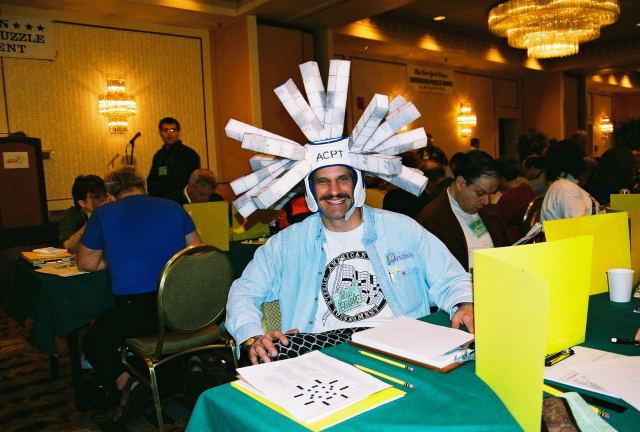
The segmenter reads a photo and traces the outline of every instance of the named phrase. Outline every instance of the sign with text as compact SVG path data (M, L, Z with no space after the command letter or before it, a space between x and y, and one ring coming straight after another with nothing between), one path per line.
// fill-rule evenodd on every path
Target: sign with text
M55 59L56 52L54 42L54 27L52 21L36 17L4 16L0 16L0 57L32 58L33 59Z
M409 81L410 87L417 91L445 94L450 94L453 92L454 84L454 71L446 69L437 69L414 65L407 65Z
M4 169L8 169L29 168L28 152L3 152L3 165Z

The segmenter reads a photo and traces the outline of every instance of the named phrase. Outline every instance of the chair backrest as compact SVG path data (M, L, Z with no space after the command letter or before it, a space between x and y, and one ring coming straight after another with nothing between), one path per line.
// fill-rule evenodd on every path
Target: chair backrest
M233 270L226 256L218 248L208 245L189 246L175 254L164 267L161 273L158 294L158 307L160 323L170 329L177 332L191 332L200 330L219 320L223 316L230 287L233 280Z
M525 212L523 219L523 223L522 227L521 234L522 235L526 234L536 223L540 221L541 217L541 213L544 196L540 196L533 199L529 204Z

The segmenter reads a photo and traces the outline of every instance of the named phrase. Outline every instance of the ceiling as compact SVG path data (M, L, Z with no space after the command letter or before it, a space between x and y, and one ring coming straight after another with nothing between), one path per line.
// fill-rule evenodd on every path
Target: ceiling
M25 0L2 0L3 4L57 10L94 16L216 30L244 15L256 15L263 21L312 31L325 28L340 29L354 22L362 20L411 31L422 31L459 41L468 41L470 46L479 43L491 44L515 58L527 59L524 51L508 48L506 39L492 35L487 28L487 17L489 9L496 4L495 0L279 0ZM640 0L619 0L622 14L617 22L603 28L599 39L581 45L579 53L574 56L540 62L545 69L590 75L600 73L632 74L640 83L640 28ZM411 43L372 43L365 47L397 58L443 61ZM451 66L487 69L499 69L501 65L479 59L472 55L448 55L444 58ZM432 18L439 15L447 16L447 20L436 22ZM341 42L358 44L348 37L342 37Z

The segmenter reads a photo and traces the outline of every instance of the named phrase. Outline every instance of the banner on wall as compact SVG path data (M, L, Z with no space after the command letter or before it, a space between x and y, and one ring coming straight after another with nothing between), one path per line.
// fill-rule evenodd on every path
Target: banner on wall
M55 59L56 52L54 42L54 27L52 21L36 17L6 16L0 16L0 57L9 57L39 59L47 59L51 60Z
M412 89L418 91L445 94L450 94L453 92L454 84L454 71L447 69L436 69L428 67L413 65L408 65L408 70L409 84Z

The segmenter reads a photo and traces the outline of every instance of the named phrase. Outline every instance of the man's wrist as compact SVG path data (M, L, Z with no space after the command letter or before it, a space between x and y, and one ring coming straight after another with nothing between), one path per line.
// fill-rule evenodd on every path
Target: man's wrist
M455 314L459 309L461 307L465 305L473 305L473 302L459 302L452 307L451 311L451 315Z

